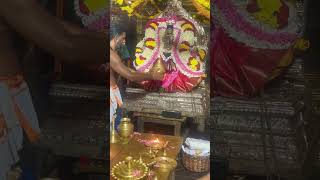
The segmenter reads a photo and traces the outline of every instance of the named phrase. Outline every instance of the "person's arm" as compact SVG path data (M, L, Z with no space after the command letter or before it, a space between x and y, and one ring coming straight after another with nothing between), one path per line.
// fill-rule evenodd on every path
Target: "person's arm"
M86 34L75 35L67 31L56 18L52 16L47 12L34 0L12 0L8 1L3 1L0 7L0 15L13 29L19 33L26 39L33 42L40 47L46 50L50 53L72 63L78 62L105 63L107 61L108 36L103 37Z
M80 35L87 32L86 31L86 30L73 24L72 24L69 22L64 21L60 19L57 19L64 28L66 30L70 33L74 35Z
M64 21L60 19L57 19L60 23L65 29L66 30L70 33L74 35L80 35L93 36L103 38L107 36L108 36L107 29L105 31L101 32L96 32L90 31L86 29L80 27L80 26L73 24L69 22Z
M110 51L110 64L111 68L121 76L131 81L135 81L152 80L162 80L163 75L162 74L154 73L143 73L135 71L134 71L123 64L120 57L119 58L118 54L111 50Z

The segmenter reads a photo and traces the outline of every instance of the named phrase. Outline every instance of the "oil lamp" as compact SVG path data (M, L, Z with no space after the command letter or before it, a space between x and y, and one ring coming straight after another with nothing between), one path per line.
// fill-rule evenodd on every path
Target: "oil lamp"
M115 129L115 117L113 117L112 122L112 126L110 138L110 143L113 144L120 142L119 141L119 137Z

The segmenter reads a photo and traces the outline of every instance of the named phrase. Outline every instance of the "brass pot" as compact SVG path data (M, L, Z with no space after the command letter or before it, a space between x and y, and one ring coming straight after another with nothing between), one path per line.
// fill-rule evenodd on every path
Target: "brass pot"
M129 118L122 118L121 121L120 125L118 127L118 131L121 138L127 139L133 134L134 126L131 122Z
M166 69L161 59L159 58L158 58L151 70L151 72L164 73L166 72Z
M157 157L156 159L155 157L156 165L157 167L159 172L162 172L169 173L174 170L177 166L177 161L169 157Z

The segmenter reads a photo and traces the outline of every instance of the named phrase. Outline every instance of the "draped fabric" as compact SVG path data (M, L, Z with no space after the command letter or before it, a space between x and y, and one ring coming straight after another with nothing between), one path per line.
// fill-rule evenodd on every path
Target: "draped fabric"
M248 97L256 95L260 90L264 88L267 82L276 77L283 72L283 69L289 66L293 59L293 51L297 44L304 44L306 41L300 41L298 34L299 29L296 21L297 11L294 5L282 0L251 0L247 1L229 0L216 0L212 7L213 11L211 21L212 32L211 33L211 50L210 58L211 62L210 66L211 74L211 95L216 95L232 97Z
M202 78L197 77L191 78L185 75L178 71L177 71L173 73L166 73L162 82L160 81L145 81L141 82L141 83L145 90L150 91L159 91L162 87L165 92L189 92L202 81ZM163 86L163 82L165 82L168 84L164 85Z
M214 36L215 40L215 44L211 50L211 87L214 95L231 96L251 96L256 94L265 85L272 73L278 65L280 60L285 56L288 50L255 49L248 47L243 44L238 42L231 38L221 29L221 28L216 31Z

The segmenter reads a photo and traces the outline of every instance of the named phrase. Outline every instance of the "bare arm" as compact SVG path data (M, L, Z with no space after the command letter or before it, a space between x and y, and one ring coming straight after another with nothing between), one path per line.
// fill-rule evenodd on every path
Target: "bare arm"
M80 35L87 32L84 31L86 30L82 28L71 23L64 21L60 20L62 19L57 19L60 23L65 29L66 30L70 33L74 35Z
M69 22L63 21L61 19L57 19L60 23L65 29L66 30L70 33L74 35L80 35L93 36L97 37L104 38L107 36L108 38L108 34L106 29L104 32L93 32L86 29L84 29L77 25L73 24Z
M157 79L153 77L152 73L142 73L134 71L127 67L122 63L121 59L118 55L118 54L111 50L110 51L110 64L111 68L121 76L131 81L139 81Z
M63 27L59 21L48 13L34 0L11 0L9 1L3 1L0 7L0 14L12 28L28 40L33 42L42 48L43 48L54 55L73 63L78 62L105 63L107 60L108 35L104 37L87 34L76 35L71 33Z

